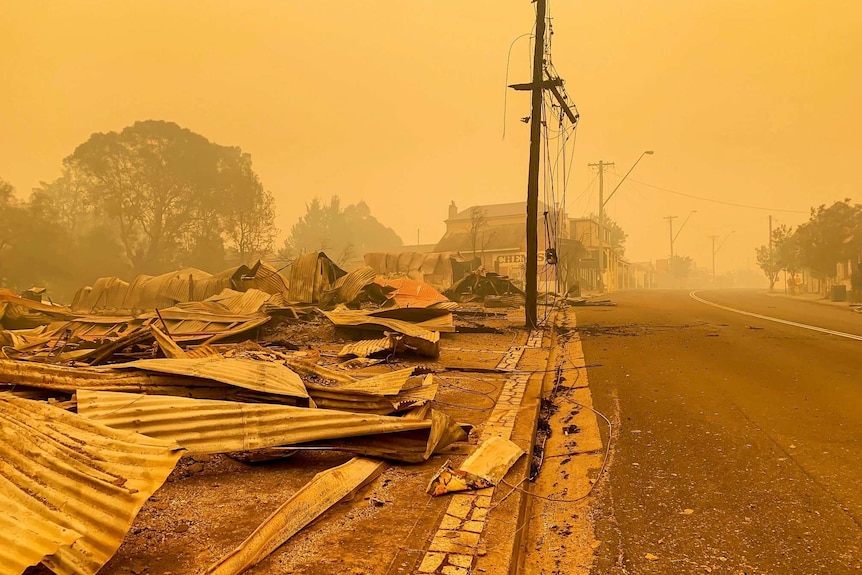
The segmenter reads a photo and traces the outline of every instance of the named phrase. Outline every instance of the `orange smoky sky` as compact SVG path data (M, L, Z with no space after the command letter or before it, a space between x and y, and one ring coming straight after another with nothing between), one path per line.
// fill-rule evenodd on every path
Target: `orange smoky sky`
M443 234L447 206L453 199L459 207L525 198L529 128L518 120L529 114L529 96L506 90L508 49L515 38L532 30L535 7L527 0L345 0L75 1L3 0L0 35L0 175L25 195L41 180L57 178L62 159L93 132L119 130L139 119L172 120L221 144L239 146L251 154L258 173L277 201L282 238L313 196L339 195L347 204L364 199L381 221L395 229L406 243L433 243ZM805 219L809 207L848 197L860 199L859 135L862 130L862 3L857 0L660 0L550 0L554 62L581 114L565 198L571 216L597 211L597 180L586 164L603 160L617 163L604 182L611 189L644 149L652 149L608 204L608 211L629 233L627 256L635 262L668 256L667 215L693 215L675 244L675 253L694 256L700 266L710 266L710 235L730 236L717 261L718 271L755 266L753 248L767 241L767 217L792 225ZM508 83L530 81L530 39L515 41L508 69ZM719 204L668 193L646 184L725 202L769 208L773 211Z

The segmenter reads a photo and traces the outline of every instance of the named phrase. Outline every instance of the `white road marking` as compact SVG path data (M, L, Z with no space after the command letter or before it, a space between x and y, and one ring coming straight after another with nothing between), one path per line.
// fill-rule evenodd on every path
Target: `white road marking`
M747 316L792 326L855 340L862 341L862 335L851 334L810 325L772 317L744 311L717 304L706 300L696 295L696 291L691 291L689 296L697 301L717 308Z

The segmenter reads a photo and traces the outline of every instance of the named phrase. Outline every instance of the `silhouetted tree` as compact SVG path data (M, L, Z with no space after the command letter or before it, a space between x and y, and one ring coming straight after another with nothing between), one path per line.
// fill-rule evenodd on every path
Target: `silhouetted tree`
M67 172L74 175L74 185L80 187L86 202L94 213L105 216L113 222L126 257L136 272L157 273L180 264L196 265L195 258L202 254L225 250L224 242L241 257L270 250L274 232L272 198L266 193L252 169L250 157L238 148L216 145L200 135L169 122L151 120L137 123L119 132L95 133L63 161Z
M363 200L354 205L349 205L342 209L339 197L334 195L328 204L315 197L307 206L306 213L293 225L280 253L281 258L289 259L305 253L316 251L324 251L338 263L343 264L356 255L377 251L389 251L402 246L402 241L392 229L385 226L372 215L368 206Z
M669 262L669 272L672 277L678 280L682 280L688 277L690 274L694 263L691 257L674 255Z
M799 244L793 230L784 224L772 230L772 247L764 245L756 248L757 263L767 277L770 283L770 291L772 291L782 269L792 276L800 269L800 261Z
M862 247L862 204L851 204L849 198L827 207L822 205L812 211L809 221L799 226L795 234L798 243L802 266L810 269L815 276L825 279L834 278L837 272L836 264L858 258Z
M620 225L608 216L605 212L602 223L608 230L610 234L610 248L622 257L625 253L625 243L628 237L627 233L623 229ZM597 221L600 218L592 212L589 217Z
M476 206L471 209L470 216L470 235L473 259L475 260L477 256L477 244L479 235L487 226L487 221L484 208Z

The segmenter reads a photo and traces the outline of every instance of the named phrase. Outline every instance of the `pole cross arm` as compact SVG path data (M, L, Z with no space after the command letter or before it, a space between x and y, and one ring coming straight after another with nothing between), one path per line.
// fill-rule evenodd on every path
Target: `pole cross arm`
M545 80L540 83L540 87L543 89L550 89L550 88L563 85L562 79L558 78L554 79ZM535 83L520 83L507 86L517 91L529 91L533 89Z
M577 124L580 115L573 112L563 95L558 89L556 85L551 85L549 89L556 99L569 120L573 124Z

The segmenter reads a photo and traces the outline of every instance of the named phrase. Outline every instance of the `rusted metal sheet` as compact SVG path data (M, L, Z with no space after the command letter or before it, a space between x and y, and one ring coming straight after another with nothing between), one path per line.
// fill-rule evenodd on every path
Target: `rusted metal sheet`
M288 375L283 372L293 373L282 365L246 360L226 360L219 358L202 359L141 360L172 363L228 361L233 362L249 362L251 366L230 367L203 369L204 374L208 371L214 377L204 378L187 374L175 375L170 372L159 373L130 367L126 364L97 368L73 368L64 366L11 360L0 360L0 384L16 385L62 392L71 394L80 389L129 392L221 399L233 399L304 405L308 403L308 394L296 374ZM168 369L180 371L179 365ZM265 380L262 385L257 382L259 378ZM273 373L275 378L266 380Z
M388 353L393 351L394 341L388 336L379 339L365 340L345 344L338 354L339 357L353 357L364 358L383 353Z
M427 307L435 303L450 301L444 296L427 283L422 282L409 278L403 277L401 278L389 279L381 278L375 279L376 283L386 287L394 288L394 291L388 294L388 298L400 307Z
M188 357L185 351L171 338L156 327L151 325L149 328L162 352L168 358L184 358Z
M393 331L416 337L431 338L431 331L449 331L454 332L454 322L450 328L445 324L445 320L436 319L421 323L412 323L407 321L373 315L366 312L350 310L343 308L337 308L331 312L322 312L336 327L347 327L385 331Z
M376 273L370 266L364 266L347 274L337 279L332 288L338 290L338 300L347 303L352 302L358 298L366 287L375 281Z
M361 391L373 394L386 396L399 394L403 389L414 372L413 367L372 376L368 378L345 384L338 386L342 389L346 389L356 391Z
M352 383L358 381L348 374L330 369L310 361L291 359L286 362L289 367L298 373L310 376L314 376L328 380L344 383Z
M234 287L243 291L253 288L271 294L280 294L288 291L289 282L279 271L270 265L259 260L255 265L250 268L246 268L235 280Z
M0 573L14 575L41 561L58 575L94 575L116 551L142 505L170 474L180 456L180 450L174 443L112 429L61 409L39 402L0 394L0 547Z
M26 329L48 324L60 320L66 320L72 317L70 309L66 307L50 305L17 296L12 291L0 287L0 326L9 329Z
M392 436L406 433L410 437L418 433L424 449L435 425L450 428L454 423L450 418L421 420L408 418L286 406L183 398L178 397L80 390L76 395L79 414L114 428L176 442L191 453L208 454L259 449L280 446L291 446L334 439L357 438L376 437L385 443ZM435 437L441 431L434 429Z
M312 252L301 256L295 260L291 266L289 300L304 303L315 303L319 301L323 292L331 289L336 280L342 276L346 275L345 271L340 268L322 252Z
M432 336L418 337L395 333L388 333L383 339L363 340L345 345L339 352L339 357L348 357L352 356L363 358L393 354L412 353L427 357L439 357L439 332L430 332Z
M218 303L226 308L232 314L253 315L259 313L264 304L272 297L271 294L252 288L245 292L239 292L234 290L226 289L217 295L207 298L206 301Z
M328 409L377 414L390 414L426 404L433 399L433 394L430 400L425 394L431 391L424 386L420 388L405 390L394 396L383 396L366 392L316 384L307 382L306 387L312 400L317 407Z
M309 396L301 379L296 373L282 364L243 359L215 358L187 359L157 359L141 360L112 366L113 370L124 369L132 369L215 381L234 386L256 391L289 396L297 398L308 398Z
M422 328L434 331L447 332L454 332L454 318L449 310L431 306L427 307L390 307L372 311L366 312L369 316L376 318L396 319L413 323Z
M76 293L71 307L74 312L83 314L98 313L103 311L114 312L122 310L125 302L130 284L117 277L98 278L91 288L83 288Z
M387 465L381 462L364 458L353 458L345 464L319 473L299 491L293 495L261 524L245 541L207 570L205 575L238 575L255 565L274 551L300 530L316 519L332 506L344 499L382 473Z

